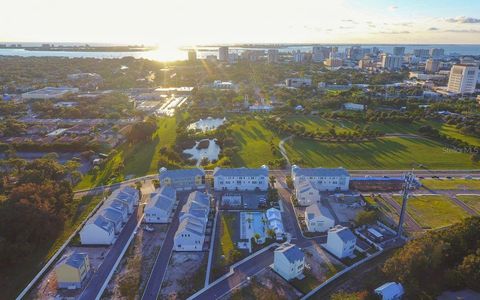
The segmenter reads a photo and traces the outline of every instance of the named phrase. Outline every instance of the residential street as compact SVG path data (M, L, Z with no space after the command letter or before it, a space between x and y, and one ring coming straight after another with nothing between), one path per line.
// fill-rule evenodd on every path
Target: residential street
M164 243L161 248L159 252L148 281L141 299L151 300L155 300L159 294L165 273L168 266L170 257L172 252L174 241L174 236L178 228L179 224L179 214L182 207L186 202L188 193L185 195L177 192L177 196L180 200L174 214L173 213L172 221L169 226L166 235Z

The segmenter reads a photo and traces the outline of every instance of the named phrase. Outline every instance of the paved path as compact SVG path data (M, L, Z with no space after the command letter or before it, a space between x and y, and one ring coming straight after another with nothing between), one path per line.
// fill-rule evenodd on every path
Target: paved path
M186 202L188 196L178 193L176 197L181 199L180 200L173 216L172 221L169 226L165 237L164 242L157 256L155 263L153 267L143 294L142 299L151 300L156 300L160 291L173 248L174 244L174 236L178 228L179 224L179 214L182 207Z
M131 235L135 229L139 219L138 208L137 208L127 222L124 227L114 244L108 252L102 263L93 275L89 281L83 292L79 298L81 300L88 300L95 299L99 293L108 276L115 264L118 258L128 241Z
M287 170L289 170L291 166L290 160L289 159L285 148L284 147L285 142L290 139L294 137L295 136L291 135L283 139L279 142L279 147L280 153L282 156L286 161L286 166Z

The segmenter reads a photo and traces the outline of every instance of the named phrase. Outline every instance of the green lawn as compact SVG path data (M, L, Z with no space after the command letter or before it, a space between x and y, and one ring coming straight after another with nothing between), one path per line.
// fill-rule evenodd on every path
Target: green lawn
M239 235L239 213L235 212L230 213L222 212L219 216L218 224L219 228L218 235L215 239L214 258L214 262L212 268L212 274L214 280L227 272L228 266L245 257L249 253L238 250L235 243Z
M239 149L232 158L232 162L235 167L255 167L257 168L271 160L280 159L281 157L280 153L273 154L271 150L270 141L272 140L277 149L280 139L277 134L268 129L263 125L261 120L252 119L245 121L245 124L237 123L232 126L233 135L237 142Z
M457 198L462 201L467 205L473 209L478 213L480 214L480 195L457 195Z
M480 190L480 180L470 179L422 179L421 182L425 188L433 190Z
M410 169L421 164L430 169L467 169L478 168L478 163L472 163L469 155L464 153L453 153L445 151L442 144L431 140L419 138L389 137L374 141L359 143L341 143L321 142L297 138L291 140L286 143L286 150L291 161L299 164L305 167L337 167L342 166L349 169Z
M131 144L125 143L120 146L114 156L106 162L105 166L96 174L89 173L85 175L80 183L75 188L80 189L88 188L104 184L108 184L124 180L126 176L135 177L151 174L158 172L158 163L160 155L159 150L164 146L173 146L176 138L176 127L177 121L175 117L163 117L158 119L158 129L153 135L151 141L137 144ZM112 174L120 167L120 173L112 179Z
M441 133L442 133L453 138L459 139L473 146L475 146L480 147L480 138L474 137L476 136L466 135L458 130L455 126L456 125L443 124L439 129Z
M456 223L469 216L463 209L455 204L448 196L442 195L429 195L425 196L414 196L409 198L407 206L407 211L412 218L424 228L430 229L434 229L450 225ZM401 204L402 200L401 196L394 196L395 201Z

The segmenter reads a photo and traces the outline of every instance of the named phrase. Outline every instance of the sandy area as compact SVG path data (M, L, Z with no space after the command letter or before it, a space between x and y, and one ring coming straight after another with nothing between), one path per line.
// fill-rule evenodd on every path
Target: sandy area
M135 238L134 243L130 246L122 260L117 271L111 280L102 298L115 299L139 299L147 281L149 276L157 254L161 247L165 238L167 228L167 224L149 224L149 226L155 228L154 232L143 231L144 225L139 230Z
M199 290L204 286L206 268L208 256L208 252L173 252L166 273L160 293L160 299L185 299Z

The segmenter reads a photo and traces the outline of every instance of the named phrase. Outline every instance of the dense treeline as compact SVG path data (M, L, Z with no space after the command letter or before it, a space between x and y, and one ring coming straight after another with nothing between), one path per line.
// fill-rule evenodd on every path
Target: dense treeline
M62 230L65 220L69 216L73 196L71 183L68 179L78 165L73 163L71 168L60 165L56 160L50 157L46 157L28 162L23 160L14 158L2 162L2 193L5 198L0 204L0 269L13 267L26 256L30 255L56 238Z
M400 282L405 286L407 299L433 299L443 291L467 288L480 292L480 217L472 217L449 228L436 232L430 232L420 238L411 241L384 263L383 270L388 279Z

